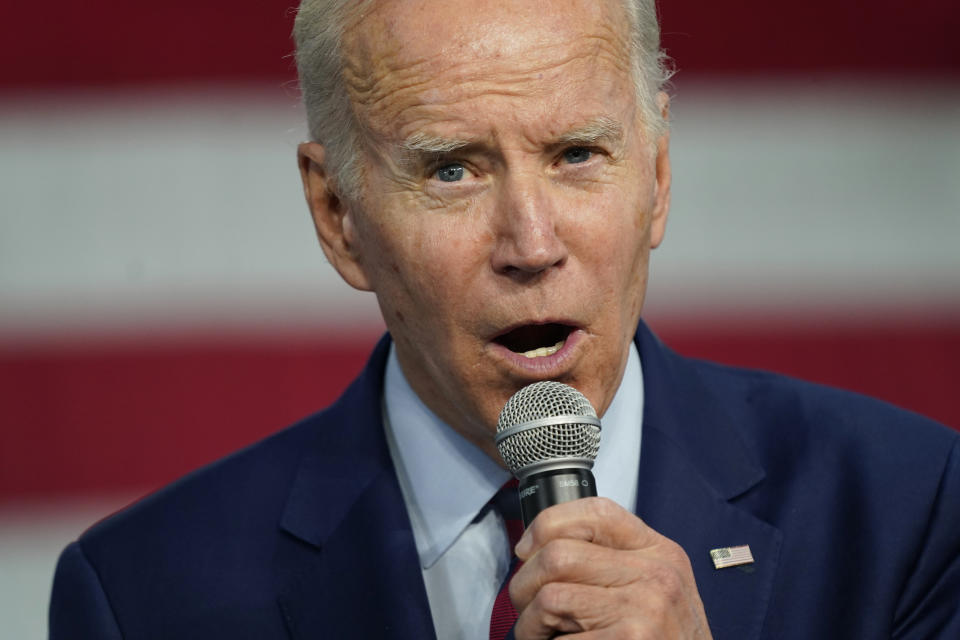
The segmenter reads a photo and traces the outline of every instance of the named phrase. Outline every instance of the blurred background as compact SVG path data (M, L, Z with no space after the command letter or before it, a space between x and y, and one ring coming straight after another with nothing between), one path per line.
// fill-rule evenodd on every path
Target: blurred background
M306 134L293 72L290 0L175 0L163 3L52 0L9 6L0 32L0 449L0 636L42 638L53 570L59 550L94 521L187 472L329 404L360 369L382 328L374 299L342 284L319 250L299 185L294 147ZM667 343L685 354L778 371L867 393L960 427L960 48L960 8L950 0L860 3L819 0L790 5L751 0L735 3L662 0L663 41L679 71L673 83L673 205L666 243L654 253L646 317Z

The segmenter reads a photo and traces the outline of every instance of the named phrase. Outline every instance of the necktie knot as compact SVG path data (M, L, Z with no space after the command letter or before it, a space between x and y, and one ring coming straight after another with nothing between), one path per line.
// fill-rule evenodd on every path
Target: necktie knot
M503 517L510 542L511 549L516 545L523 533L522 515L517 491L518 481L513 477L501 487L491 500L493 506L498 512Z

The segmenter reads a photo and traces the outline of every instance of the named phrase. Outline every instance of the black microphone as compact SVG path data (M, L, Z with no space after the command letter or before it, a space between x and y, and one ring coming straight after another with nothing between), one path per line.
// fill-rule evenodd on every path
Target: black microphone
M554 504L597 495L595 479L591 471L599 448L601 425L595 411L587 398L573 387L554 381L542 381L523 387L508 400L499 416L495 444L508 469L519 481L519 498L525 528L544 509Z

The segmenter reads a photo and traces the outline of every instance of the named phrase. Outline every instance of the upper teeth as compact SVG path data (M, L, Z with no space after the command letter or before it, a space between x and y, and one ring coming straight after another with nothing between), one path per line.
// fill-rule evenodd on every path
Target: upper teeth
M540 348L524 352L523 355L528 358L534 358L552 355L558 351L563 347L565 340L562 340L549 347L540 347Z

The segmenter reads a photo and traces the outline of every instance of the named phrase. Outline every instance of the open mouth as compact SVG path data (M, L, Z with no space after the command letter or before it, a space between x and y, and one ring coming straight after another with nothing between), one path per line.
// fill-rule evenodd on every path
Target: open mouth
M563 347L568 336L576 328L569 325L554 323L534 324L520 326L496 338L495 341L510 350L531 359L553 355Z

